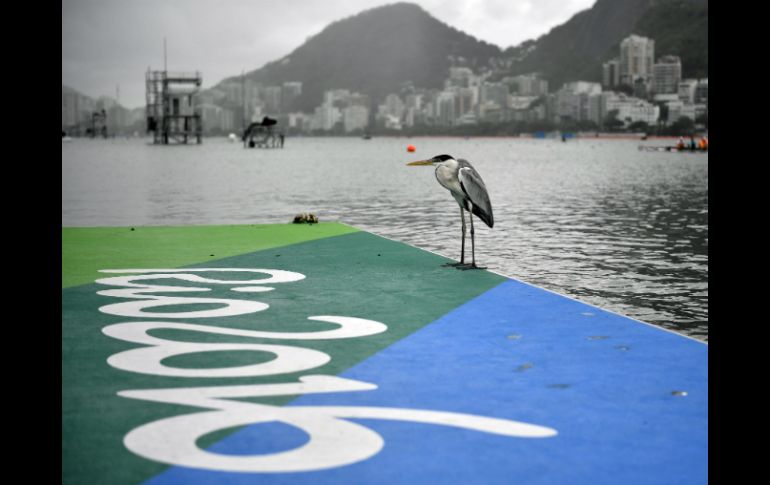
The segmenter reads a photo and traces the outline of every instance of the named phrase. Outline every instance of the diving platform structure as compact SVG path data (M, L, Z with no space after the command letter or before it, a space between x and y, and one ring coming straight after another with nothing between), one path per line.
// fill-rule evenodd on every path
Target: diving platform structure
M149 69L146 74L146 115L148 132L153 132L154 144L187 143L194 138L199 145L202 141L202 116L198 104L198 95L202 82L201 72L171 72L164 70L153 71Z

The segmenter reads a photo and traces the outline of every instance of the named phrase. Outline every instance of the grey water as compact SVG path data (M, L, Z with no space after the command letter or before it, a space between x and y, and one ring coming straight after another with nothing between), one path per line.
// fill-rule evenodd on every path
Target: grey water
M484 178L494 210L495 226L491 230L476 218L476 263L492 270L652 324L708 341L708 153L639 152L638 145L666 145L666 141L587 139L469 138L304 138L287 138L285 149L249 149L221 138L207 138L202 145L153 146L145 139L76 140L62 144L62 223L63 227L287 223L298 213L313 212L322 221L338 221L459 260L461 230L458 204L435 180L432 167L406 167L407 162L444 153L469 160ZM408 144L416 145L416 153L405 151Z

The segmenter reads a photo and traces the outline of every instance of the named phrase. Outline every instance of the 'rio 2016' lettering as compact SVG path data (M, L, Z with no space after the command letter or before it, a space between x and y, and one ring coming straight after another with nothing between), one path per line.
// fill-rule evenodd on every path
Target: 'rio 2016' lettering
M384 445L382 437L371 429L347 420L358 418L393 420L457 427L476 431L521 438L542 438L556 436L553 428L504 419L440 411L384 407L330 406L275 406L232 400L241 398L375 390L377 385L333 376L305 375L296 383L130 390L118 392L125 398L199 407L207 410L158 420L133 428L124 438L125 446L139 456L167 464L212 470L263 473L313 471L349 465L376 455ZM192 343L150 336L148 332L160 328L238 337L284 340L322 340L366 337L385 332L388 326L376 321L346 316L309 316L308 320L333 324L336 328L305 332L282 332L234 329L182 322L156 321L129 321L106 326L102 330L107 336L144 346L113 354L107 361L111 366L125 371L162 376L191 377L232 377L280 375L310 370L330 362L332 357L321 351L294 346L257 343ZM256 293L274 290L263 285L303 280L305 276L300 273L271 269L215 268L190 268L186 269L151 269L101 270L106 273L132 274L96 280L101 284L121 288L98 291L99 295L136 300L102 306L99 310L107 314L129 317L178 319L183 318L208 318L256 313L270 308L267 304L250 300L164 296L157 293L210 291L209 287L157 285L149 281L170 278L197 284L231 285L233 291ZM219 430L267 422L281 422L303 430L309 437L307 443L288 451L259 455L225 455L200 449L196 443L202 436ZM257 364L222 368L196 369L171 367L163 363L164 359L187 353L244 351L269 352L275 358ZM180 312L148 312L147 308L202 303L223 305L217 309ZM260 273L269 277L245 281L209 279L194 273Z

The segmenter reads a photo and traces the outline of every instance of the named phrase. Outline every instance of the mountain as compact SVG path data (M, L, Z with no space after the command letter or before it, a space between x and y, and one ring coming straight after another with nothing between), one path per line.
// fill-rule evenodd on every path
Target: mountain
M513 74L541 72L554 88L566 81L578 80L599 81L601 77L601 63L618 56L620 41L632 33L655 39L655 59L667 54L678 55L682 61L684 77L708 77L708 0L597 0L593 7L578 13L565 23L539 38L505 50L504 56L513 59L510 69Z
M388 93L397 93L408 83L421 88L441 88L451 65L470 67L477 72L493 68L496 78L539 71L549 82L553 91L565 82L577 80L600 81L603 62L619 56L619 43L633 33L649 37L656 41L655 56L678 55L682 61L684 77L708 77L708 0L597 0L592 7L579 13L541 37L504 50L460 31L436 19L416 4L398 3L371 9L333 23L288 55L246 74L246 78L267 85L277 85L289 81L303 82L302 94L290 109L310 112L321 103L324 90L348 89L369 95L378 103ZM241 81L241 76L226 79L212 89Z
M297 101L297 109L310 111L319 104L326 89L350 89L378 98L398 90L405 83L411 82L417 87L440 88L453 61L450 57L471 68L486 66L491 58L499 57L502 53L499 47L477 39L437 20L419 6L407 3L397 3L368 10L354 16L334 22L287 56L247 74L247 78L269 85L290 81L301 81L304 85L302 95ZM226 79L224 83L238 81L238 77Z
M637 33L655 39L655 47L656 57L668 54L678 55L682 59L684 77L693 78L699 78L708 77L708 0L702 1L669 0L656 2L649 8L635 26Z

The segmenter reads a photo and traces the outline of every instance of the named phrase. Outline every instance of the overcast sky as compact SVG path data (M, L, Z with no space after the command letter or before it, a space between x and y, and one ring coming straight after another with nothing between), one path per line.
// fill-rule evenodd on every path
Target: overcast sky
M148 67L163 69L163 37L167 38L168 70L202 71L205 88L212 86L226 77L256 69L291 52L330 23L370 8L396 2L389 0L62 0L62 83L92 97L104 95L115 97L118 84L121 104L133 108L144 105L144 74ZM580 11L591 7L596 0L409 0L420 5L434 17L475 37L505 48L542 35Z

